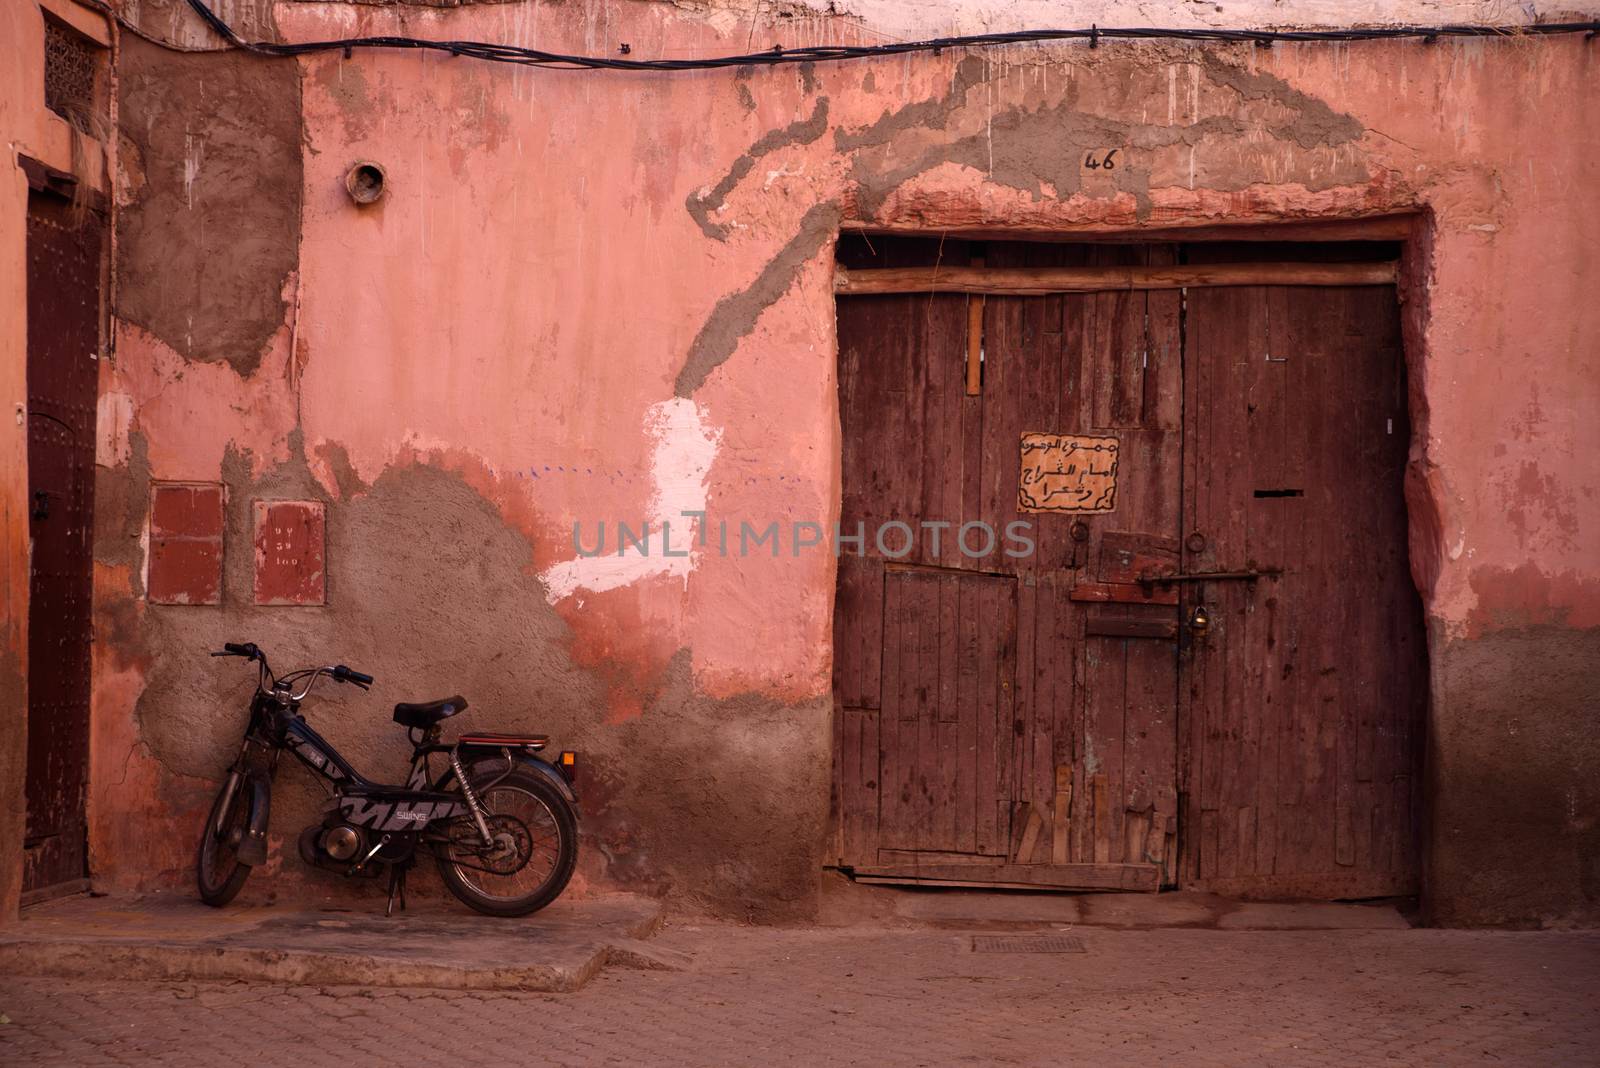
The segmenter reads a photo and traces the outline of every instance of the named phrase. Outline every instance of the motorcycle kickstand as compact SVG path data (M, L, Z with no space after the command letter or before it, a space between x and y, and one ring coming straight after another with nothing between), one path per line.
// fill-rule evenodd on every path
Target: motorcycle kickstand
M405 881L408 865L397 864L390 867L388 895L388 901L385 914L387 919L392 916L397 897L402 911L406 910Z

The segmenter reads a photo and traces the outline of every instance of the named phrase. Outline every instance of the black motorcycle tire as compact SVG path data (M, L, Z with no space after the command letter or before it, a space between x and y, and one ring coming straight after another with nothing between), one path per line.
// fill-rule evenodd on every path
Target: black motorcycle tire
M485 788L518 790L537 798L548 811L558 837L555 860L549 874L536 888L515 897L503 897L485 893L471 883L448 855L448 846L436 849L435 854L442 880L450 891L467 906L482 914L500 917L521 917L540 910L555 900L565 888L575 868L577 857L577 820L575 811L560 790L544 774L522 767L516 768L502 778L503 762L496 768L470 773L474 788L481 794Z
M220 810L228 794L226 781L221 786L202 830L196 858L197 889L202 902L214 907L224 907L237 896L251 872L251 866L239 860L236 848L231 848L214 833ZM229 822L230 827L238 823L241 835L248 829L249 802L245 795L248 784L242 780L234 792ZM219 879L212 871L212 856L232 865L226 876Z

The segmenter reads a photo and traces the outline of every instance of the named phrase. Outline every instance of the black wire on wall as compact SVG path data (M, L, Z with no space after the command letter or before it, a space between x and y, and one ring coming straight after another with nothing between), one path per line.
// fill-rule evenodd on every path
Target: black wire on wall
M1187 28L1129 28L1047 29L958 36L866 46L822 45L771 49L756 53L688 59L627 59L629 47L622 44L619 57L569 55L510 45L463 41L441 41L398 36L374 36L300 43L253 42L244 40L202 0L187 2L211 28L234 46L260 55L289 56L364 48L424 49L495 62L565 69L593 69L639 71L676 71L793 63L823 62L1040 42L1086 40L1093 49L1103 40L1164 40L1270 44L1280 42L1343 42L1408 39L1432 43L1441 38L1514 38L1585 32L1590 39L1600 32L1600 21L1525 24L1518 26L1461 25L1376 27L1329 30L1254 30Z

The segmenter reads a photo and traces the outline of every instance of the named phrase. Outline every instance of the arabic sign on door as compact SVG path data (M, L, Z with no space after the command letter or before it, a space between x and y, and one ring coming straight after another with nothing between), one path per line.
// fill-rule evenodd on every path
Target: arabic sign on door
M1119 447L1116 437L1069 435L1031 432L1021 435L1021 465L1018 509L1022 512L1108 513L1114 510Z

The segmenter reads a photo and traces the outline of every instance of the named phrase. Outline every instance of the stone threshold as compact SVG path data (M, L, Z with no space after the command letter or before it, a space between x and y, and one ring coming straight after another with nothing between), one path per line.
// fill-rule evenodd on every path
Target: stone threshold
M25 909L19 922L0 929L0 974L107 980L240 980L292 985L388 987L563 992L577 991L607 965L676 970L683 962L669 952L652 949L646 942L662 925L662 904L636 895L609 894L559 901L527 918L499 920L446 904L428 903L385 919L381 907L306 908L277 905L245 905L216 909L173 895L127 898L78 896Z

